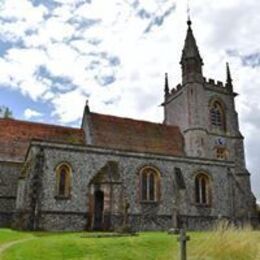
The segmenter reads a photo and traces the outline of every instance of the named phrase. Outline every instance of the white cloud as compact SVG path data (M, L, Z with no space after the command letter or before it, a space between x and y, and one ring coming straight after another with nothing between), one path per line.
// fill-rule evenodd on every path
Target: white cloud
M35 8L29 0L4 0L6 1L1 1L0 6L0 16L4 21L0 21L0 32L1 38L7 38L8 40L15 41L21 40L25 37L28 30L32 30L37 29L40 24L44 21L44 15L47 14L47 9L41 5L41 6Z
M57 116L63 121L61 122L67 123L75 121L79 119L81 119L84 109L84 105L86 101L86 97L82 92L78 90L73 90L75 91L68 92L64 94L60 94L53 99L53 104L55 105L56 109L53 113L53 115Z
M43 94L49 87L46 81L41 81L37 79L36 73L40 65L44 64L46 57L44 51L37 49L22 49L16 48L9 50L5 57L6 58L0 58L0 63L3 69L0 75L0 85L8 85L15 89L19 89L22 93L30 97L34 100L40 99Z
M34 118L38 118L42 116L43 114L35 110L28 108L24 111L24 115L25 119L29 120L30 119Z

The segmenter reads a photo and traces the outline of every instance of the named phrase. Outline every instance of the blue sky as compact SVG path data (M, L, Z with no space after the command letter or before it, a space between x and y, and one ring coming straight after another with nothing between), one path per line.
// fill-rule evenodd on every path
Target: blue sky
M85 100L89 99L91 111L161 122L163 117L162 109L159 105L163 98L163 74L168 71L171 88L177 85L181 79L179 62L186 32L186 1L179 0L49 0L1 0L0 5L0 105L10 106L16 118L50 123L76 126L80 124ZM258 138L260 127L260 50L259 43L260 3L256 0L217 0L190 0L191 11L195 36L205 64L203 73L207 77L225 81L225 61L230 62L236 92L240 94L236 101L236 108L239 113L241 130L245 137L247 164L252 174L252 185L255 193L260 200L260 177L259 170L260 138Z

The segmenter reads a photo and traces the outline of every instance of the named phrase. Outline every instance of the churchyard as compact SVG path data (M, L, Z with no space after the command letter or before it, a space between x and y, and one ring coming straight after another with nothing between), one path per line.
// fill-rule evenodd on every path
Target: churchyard
M135 236L127 236L109 237L109 233L99 233L86 232L66 233L32 232L21 232L8 229L0 229L0 260L29 260L88 259L94 260L109 259L129 260L176 259L180 259L180 245L178 241L178 235L170 235L166 232L142 232ZM242 230L231 227L220 226L216 230L208 232L188 232L190 239L187 243L187 259L200 260L233 260L255 260L260 259L260 231L253 231L248 228ZM106 238L102 236L106 234Z

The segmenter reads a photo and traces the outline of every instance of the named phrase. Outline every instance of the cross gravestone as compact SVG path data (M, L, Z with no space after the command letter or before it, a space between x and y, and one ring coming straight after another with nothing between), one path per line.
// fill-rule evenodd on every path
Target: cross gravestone
M186 260L187 258L187 241L191 240L190 239L190 237L186 235L186 231L183 229L180 230L180 235L177 239L180 243L180 259L182 260Z

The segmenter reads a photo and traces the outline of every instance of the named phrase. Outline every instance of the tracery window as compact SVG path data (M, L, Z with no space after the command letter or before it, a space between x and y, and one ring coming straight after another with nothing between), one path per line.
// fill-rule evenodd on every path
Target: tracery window
M158 171L151 167L144 167L140 172L140 178L141 196L141 200L144 201L158 201L159 197L160 181L160 175Z
M196 204L207 206L211 205L210 204L210 196L211 198L210 189L210 182L208 176L205 174L198 174L195 178L195 200Z
M214 101L210 107L210 119L211 125L212 127L224 130L225 128L225 115L224 110L221 104L217 101Z
M56 169L56 195L59 197L67 198L70 196L71 184L71 168L68 164L64 163L61 163Z

